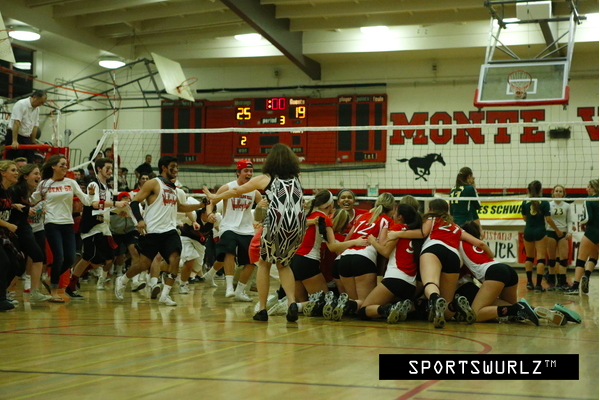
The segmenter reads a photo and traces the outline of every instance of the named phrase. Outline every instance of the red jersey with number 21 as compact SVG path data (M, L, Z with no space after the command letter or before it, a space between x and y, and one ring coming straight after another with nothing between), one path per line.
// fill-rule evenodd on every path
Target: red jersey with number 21
M423 246L423 250L435 244L440 244L448 248L458 254L458 247L459 247L462 230L456 223L449 223L440 218L432 218L433 222L431 231L428 237L427 237Z

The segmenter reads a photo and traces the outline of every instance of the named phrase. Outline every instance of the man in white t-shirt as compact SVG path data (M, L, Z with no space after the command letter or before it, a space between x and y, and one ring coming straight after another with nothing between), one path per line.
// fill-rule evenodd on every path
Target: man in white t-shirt
M43 105L47 99L45 91L41 90L36 90L31 97L20 100L13 106L10 122L10 129L6 136L6 145L11 147L12 150L8 153L8 158L13 159L19 157L26 157L29 163L33 163L34 155L34 150L19 150L19 144L35 144L39 125L39 106Z
M217 263L203 276L210 285L216 271L221 268L219 262L223 262L226 279L226 297L233 297L238 301L253 301L245 292L245 287L253 272L254 266L249 259L249 246L254 234L252 209L254 204L262 200L260 192L257 190L223 201L223 217L220 223L219 231L220 237L216 245ZM237 162L237 179L222 186L217 193L221 193L235 187L245 184L253 177L253 165L251 161L242 160ZM244 266L237 285L234 291L233 282L236 259L238 265ZM208 211L212 211L212 206Z

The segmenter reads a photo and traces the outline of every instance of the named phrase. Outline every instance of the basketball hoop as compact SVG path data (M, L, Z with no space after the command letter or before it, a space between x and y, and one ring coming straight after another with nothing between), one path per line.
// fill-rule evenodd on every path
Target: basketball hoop
M531 84L533 80L532 76L527 72L523 70L517 70L510 73L507 78L507 82L510 86L515 95L515 99L525 99L527 96L527 90Z
M185 89L183 88L188 88L190 87L198 81L198 78L195 77L191 77L183 81L180 85L176 87L177 92L180 94L183 92L181 91Z

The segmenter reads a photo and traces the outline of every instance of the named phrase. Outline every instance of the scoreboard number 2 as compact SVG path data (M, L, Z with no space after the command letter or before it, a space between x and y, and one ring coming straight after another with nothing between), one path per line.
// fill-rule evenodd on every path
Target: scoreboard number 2
M244 135L240 137L240 140L239 145L242 146L246 146L247 144L247 136Z

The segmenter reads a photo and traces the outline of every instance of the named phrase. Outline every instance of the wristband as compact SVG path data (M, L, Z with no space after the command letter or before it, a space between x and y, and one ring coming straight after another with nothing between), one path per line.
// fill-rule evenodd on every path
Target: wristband
M138 222L143 220L140 209L140 204L138 201L134 201L132 202L131 202L130 206L132 213Z
M99 209L102 210L105 208L105 202L104 200L100 200L99 203Z

